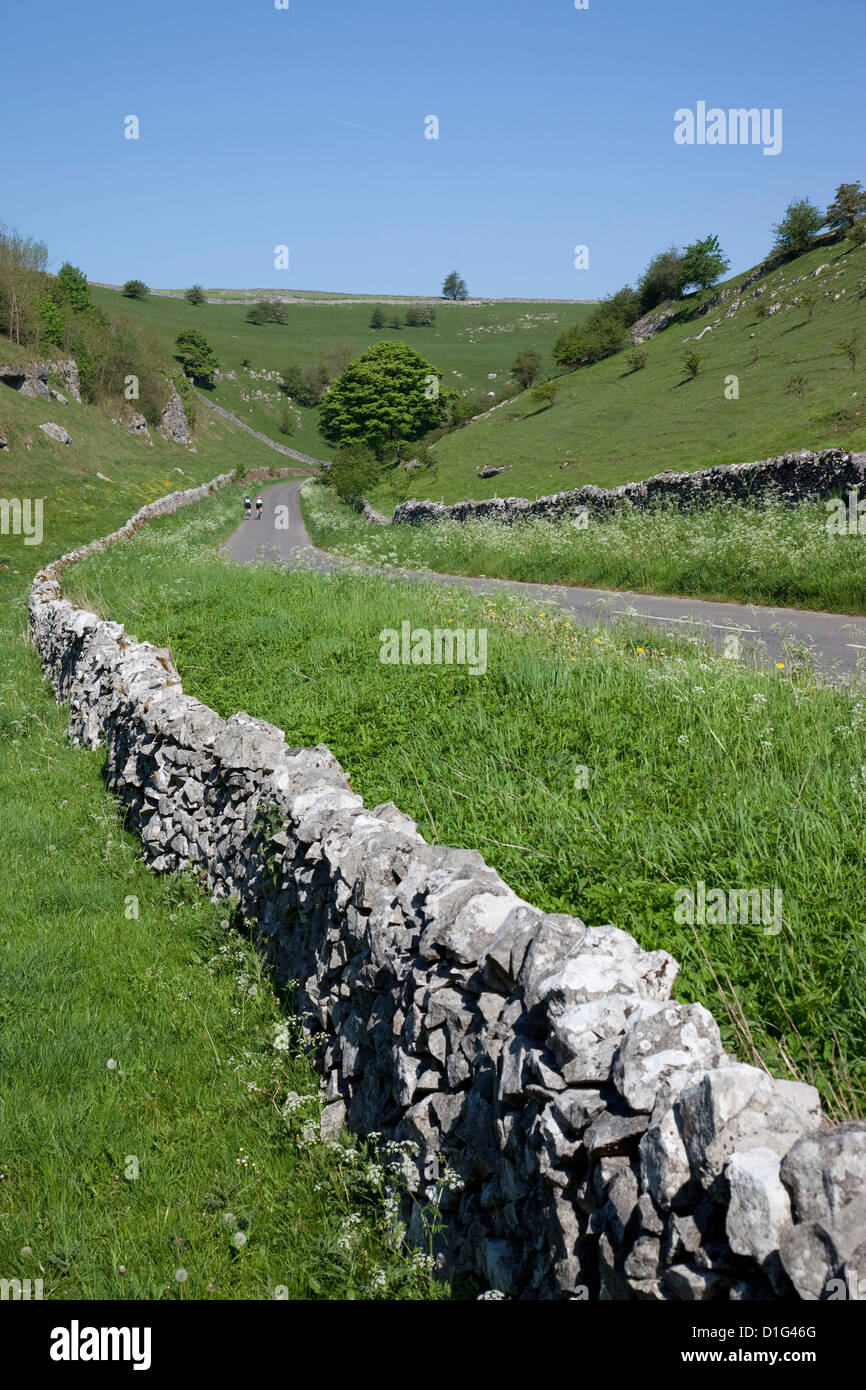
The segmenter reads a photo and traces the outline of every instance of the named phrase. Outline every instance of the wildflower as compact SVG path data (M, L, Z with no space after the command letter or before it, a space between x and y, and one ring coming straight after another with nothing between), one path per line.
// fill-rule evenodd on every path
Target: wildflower
M182 1268L175 1271L175 1275L174 1276L176 1281L182 1284L186 1282L188 1278L188 1272Z
M688 736L682 733L677 739L677 744L684 746L688 745L690 741Z
M240 1249L244 1247L247 1242L247 1237L243 1231L236 1231L232 1237L232 1241L236 1248Z
M785 663L783 662L777 662L776 664L776 668L779 669L784 669L785 667Z

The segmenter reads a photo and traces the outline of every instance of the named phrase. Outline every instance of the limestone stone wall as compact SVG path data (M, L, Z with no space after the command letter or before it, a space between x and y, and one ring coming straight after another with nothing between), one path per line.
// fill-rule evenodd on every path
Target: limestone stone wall
M477 852L426 844L413 822L390 803L367 809L327 747L293 748L279 729L240 712L225 720L186 693L168 652L130 639L122 626L81 610L63 596L59 580L64 566L220 485L226 478L144 507L121 531L47 567L34 579L29 612L30 638L69 716L69 737L84 747L105 746L109 781L156 872L196 866L214 897L230 899L257 925L257 941L283 980L297 981L294 1000L317 1047L323 1086L322 1133L334 1137L342 1127L406 1143L412 1237L422 1238L419 1208L441 1190L449 1262L509 1296L535 1298L813 1300L845 1282L850 1296L866 1296L866 1122L830 1126L812 1086L776 1079L725 1054L715 1021L704 1007L671 1000L678 965L665 951L646 952L614 924L586 925L572 916L544 913L519 898Z
M715 467L690 473L667 470L641 482L628 483L609 490L591 485L531 500L512 497L462 501L449 505L414 498L395 507L393 523L419 524L444 520L464 521L491 518L509 524L524 518L558 519L575 515L579 507L600 518L626 503L642 510L666 501L685 507L697 507L721 500L750 501L779 497L788 503L825 498L852 488L866 494L866 455L850 453L837 448L815 452L790 453L762 461Z

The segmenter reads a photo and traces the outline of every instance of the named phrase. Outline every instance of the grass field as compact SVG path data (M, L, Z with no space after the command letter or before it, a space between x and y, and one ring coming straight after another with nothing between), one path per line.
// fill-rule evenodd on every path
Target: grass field
M866 533L831 534L826 530L829 514L823 503L759 507L728 503L687 513L671 506L642 512L625 505L620 513L605 519L590 517L585 529L577 529L573 519L554 522L535 519L506 526L494 520L413 525L372 526L315 478L301 487L302 512L313 543L323 548L365 562L459 574L677 595L856 614L866 614Z
M69 572L69 585L78 598L126 622L135 635L170 645L188 690L226 715L239 707L278 724L297 745L326 741L370 805L389 798L414 816L433 841L478 848L518 892L546 910L575 912L590 924L613 920L648 948L667 947L683 964L678 997L708 1003L723 1023L726 1042L745 1059L760 1055L774 1071L815 1079L835 1115L857 1113L866 1088L866 933L863 926L864 848L863 697L785 668L759 671L712 656L700 643L622 630L575 630L563 619L518 600L486 601L468 593L352 575L333 577L235 566L215 556L215 547L234 521L235 499L227 495L141 532L134 540ZM415 626L484 627L488 634L487 675L472 677L465 668L382 666L379 633L408 619ZM674 918L674 892L700 880L710 886L780 888L784 898L783 928L777 935L742 926L691 929Z
M317 432L317 410L296 407L299 421L291 438L278 432L279 411L286 400L275 382L253 376L241 365L247 357L254 372L279 371L293 363L305 365L320 363L331 348L344 346L356 356L382 339L397 339L413 346L443 373L448 387L488 391L501 387L518 352L529 347L548 357L560 329L589 315L592 304L494 303L479 306L438 301L436 323L424 327L375 330L368 328L373 299L363 304L289 305L287 324L248 325L245 305L205 305L195 308L184 301L155 296L139 302L111 290L93 289L94 300L114 316L125 316L148 330L170 354L179 331L192 327L199 329L214 347L223 372L237 371L237 380L220 382L210 394L216 402L274 440L321 459L332 459L334 449ZM252 397L244 402L241 391Z
M419 483L420 495L451 501L466 497L542 495L591 483L604 486L645 478L666 468L688 470L767 457L793 449L841 446L863 450L866 441L866 252L844 243L807 253L761 280L746 293L742 307L726 320L727 303L697 319L676 321L644 345L649 358L643 370L631 371L628 351L560 378L558 397L552 407L538 406L527 393L489 418L447 436L436 444L437 476ZM855 372L837 345L859 329L861 351ZM698 376L690 380L682 364L686 351L697 350L702 360ZM487 479L476 478L477 467L508 464L509 472ZM807 308L792 302L809 291L819 295L811 320ZM783 305L772 317L758 319L758 306L769 301ZM738 377L739 399L725 398L726 378ZM805 379L801 396L788 385L797 375ZM743 272L725 283L737 286L745 277ZM697 342L691 341L709 325L713 327Z
M380 1165L348 1141L334 1149L316 1142L317 1078L247 936L221 926L224 917L189 876L156 877L145 867L138 840L123 830L117 804L103 784L103 755L69 748L63 733L66 720L24 639L29 584L39 564L122 524L145 501L228 470L235 460L236 429L218 420L201 420L196 453L157 440L152 448L120 431L95 408L27 400L0 386L0 425L11 446L0 458L3 496L46 497L43 544L25 547L22 536L0 536L0 842L4 874L0 924L0 1276L42 1280L45 1299L257 1299L436 1298L450 1291L432 1284L425 1259L402 1252ZM47 419L63 420L74 440L69 448L47 440L37 426ZM274 453L249 440L256 466L270 464Z

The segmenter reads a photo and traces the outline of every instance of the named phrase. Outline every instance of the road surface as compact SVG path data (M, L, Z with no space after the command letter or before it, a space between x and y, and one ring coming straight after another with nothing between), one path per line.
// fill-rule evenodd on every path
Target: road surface
M462 584L480 595L510 590L568 609L583 626L626 617L671 631L699 628L705 637L723 648L735 634L739 642L741 655L758 651L770 662L787 661L791 642L810 651L818 666L842 674L854 672L862 661L866 670L866 618L787 608L774 608L679 597L664 597L629 592L446 575L431 571L383 570L403 578L437 583ZM314 547L302 519L297 491L304 479L293 479L262 491L265 511L261 520L244 520L220 548L242 562L298 563L328 571L354 563ZM286 529L275 528L276 507L288 508Z

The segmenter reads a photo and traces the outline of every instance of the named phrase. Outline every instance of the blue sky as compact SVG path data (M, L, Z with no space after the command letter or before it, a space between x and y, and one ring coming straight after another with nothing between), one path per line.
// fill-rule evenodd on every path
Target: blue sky
M297 0L281 11L269 0L147 0L147 4L47 2L6 8L0 106L0 219L48 242L53 268L69 258L93 279L115 283L137 275L156 288L191 284L437 294L445 272L458 267L473 294L596 298L637 277L653 251L716 232L737 271L761 259L786 203L804 195L825 206L840 180L866 179L863 91L866 13L863 0L734 0L591 0L584 11L568 0ZM701 102L720 107L782 108L784 145L776 157L756 146L677 146L673 113ZM289 245L290 269L274 269L274 246ZM589 270L573 268L575 245L589 247ZM140 140L123 138L128 114L140 119ZM439 117L439 140L425 140L425 116Z

